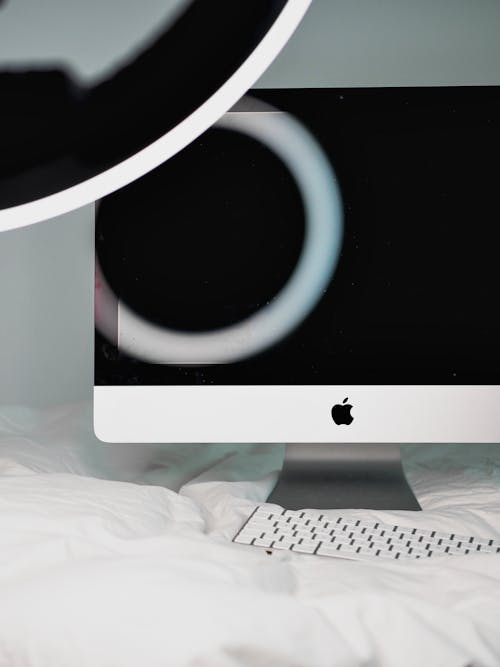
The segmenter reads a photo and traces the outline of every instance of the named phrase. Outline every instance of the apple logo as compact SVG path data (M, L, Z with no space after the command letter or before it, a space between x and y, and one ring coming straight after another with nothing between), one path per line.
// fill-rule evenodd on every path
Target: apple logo
M337 404L332 407L331 413L333 421L338 425L350 425L354 419L351 413L352 405L347 403L348 399L347 396L341 404Z

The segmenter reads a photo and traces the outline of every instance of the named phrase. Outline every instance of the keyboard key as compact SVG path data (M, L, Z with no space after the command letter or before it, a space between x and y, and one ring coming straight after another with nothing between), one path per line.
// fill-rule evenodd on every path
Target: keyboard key
M303 541L300 543L295 543L292 550L295 552L313 554L318 547L319 542L308 540L310 541Z
M258 546L267 548L270 547L270 546L273 541L273 539L269 537L265 537L267 538L256 538L250 543L254 546Z

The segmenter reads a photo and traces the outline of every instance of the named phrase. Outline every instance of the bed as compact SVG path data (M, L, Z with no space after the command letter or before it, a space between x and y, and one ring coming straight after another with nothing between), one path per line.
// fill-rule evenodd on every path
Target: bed
M231 543L233 536L256 505L265 502L282 462L282 445L102 445L92 435L91 405L81 404L43 410L16 407L0 409L0 667L105 667L109 666L278 667L494 667L500 665L500 554L442 558L424 562L359 562L261 550ZM500 445L427 445L403 447L404 466L424 512L351 511L352 516L369 516L384 521L485 536L500 538Z

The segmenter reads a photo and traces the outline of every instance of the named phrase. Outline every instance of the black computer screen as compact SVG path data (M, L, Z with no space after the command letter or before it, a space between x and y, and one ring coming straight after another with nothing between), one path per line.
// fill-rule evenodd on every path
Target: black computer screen
M251 94L300 120L320 143L334 170L340 186L344 223L341 253L331 281L313 311L289 334L258 354L228 363L191 365L146 362L127 355L96 331L95 380L97 385L164 385L481 384L500 384L500 217L499 213L500 95L498 87L260 90ZM214 331L250 316L274 298L288 281L300 254L305 235L304 208L297 185L283 164L269 149L248 136L228 130L211 129L160 168L99 202L96 218L96 256L107 281L118 297L142 318L180 332Z

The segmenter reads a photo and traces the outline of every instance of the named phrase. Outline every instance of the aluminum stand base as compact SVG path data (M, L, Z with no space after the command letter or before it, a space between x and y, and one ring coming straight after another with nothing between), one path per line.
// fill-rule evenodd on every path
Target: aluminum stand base
M357 509L420 510L421 508L407 481L402 468L399 445L387 444L362 445L328 444L319 443L297 444L287 444L283 469L276 486L267 502L275 503L287 509Z

